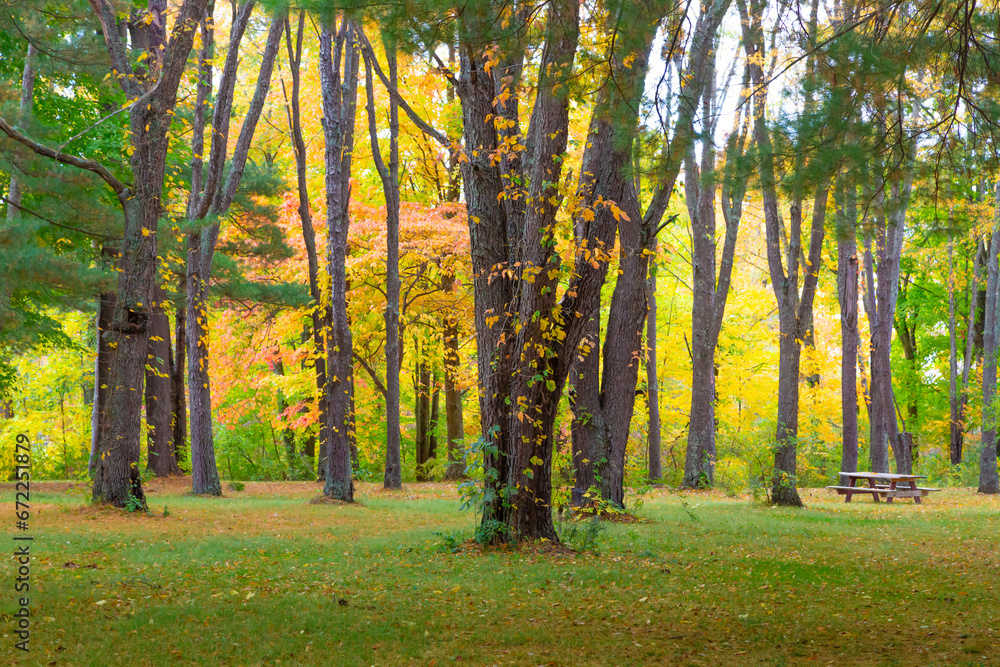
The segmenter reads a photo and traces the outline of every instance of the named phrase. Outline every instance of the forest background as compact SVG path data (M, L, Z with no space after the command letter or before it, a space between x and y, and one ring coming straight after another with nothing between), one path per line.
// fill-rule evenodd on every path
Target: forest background
M716 438L712 482L731 492L771 493L778 419L781 322L768 263L767 188L750 141L737 156L725 147L752 127L750 96L761 92L745 52L754 19L767 25L768 116L782 172L794 173L824 103L836 103L836 68L855 63L850 79L885 144L903 147L903 172L886 165L880 192L890 200L908 179L891 325L891 388L900 430L912 435L912 466L936 485L976 486L980 473L984 351L996 310L996 238L994 126L996 43L989 12L962 14L948 3L823 3L734 4L714 34L710 89L691 124L692 140L655 241L647 246L651 324L631 363L642 368L626 442L625 486L685 483L699 323L694 322L698 169L720 173L709 200L713 219L731 216L733 172L742 172L742 216L714 361ZM211 426L217 470L229 480L314 479L322 475L322 391L317 390L315 321L331 301L327 229L317 222L314 242L303 233L303 214L318 222L328 218L329 136L325 136L320 28L330 9L217 4L213 6L214 57L204 59L208 30L197 33L169 131L157 248L157 307L162 320L149 339L164 344L147 358L141 465L155 460L150 407L184 386L185 315L191 276L189 201L199 149L192 147L203 105L196 68L216 63L215 86L224 88L223 62L237 50L226 153L238 152L268 58L274 63L238 189L219 215L218 243L207 296ZM386 169L373 152L398 151L400 437L402 481L482 475L479 360L469 227L460 179L463 108L449 78L461 69L456 9L421 6L350 10L366 37L351 32L357 73L345 264L346 311L352 340L352 469L356 480L377 480L385 473L392 396L386 372L387 234ZM122 212L97 178L5 139L0 145L0 190L6 193L2 256L0 476L11 475L15 434L33 437L35 478L84 479L91 475L100 308L117 279L113 247L123 234ZM132 103L115 84L90 3L30 1L5 6L0 33L0 114L43 145L116 166L122 181L132 149L127 113ZM836 483L843 458L841 256L840 214L850 206L830 184L813 309L802 345L795 484L808 487ZM657 201L659 165L682 131L670 123L683 116L681 93L698 21L724 3L664 5L643 85L629 172L641 205ZM565 290L579 255L572 182L583 170L591 118L609 59L615 3L583 2L574 75L567 85L567 134L558 196L566 202L553 222L550 239L566 270L556 281ZM138 77L157 72L145 26L171 25L180 3L113 4ZM518 122L529 126L553 10L543 4L528 12ZM873 310L858 318L855 390L860 466L869 460ZM573 482L573 406L558 402L551 466L558 502L568 503ZM778 192L783 246L814 201L818 178L803 187L788 176ZM865 279L864 245L874 243L880 290L883 282L876 212L871 232L860 223L854 269L862 275L856 300L875 299L873 279ZM190 472L188 437L175 407L168 416L174 472ZM362 51L389 72L410 109L401 114L383 81L365 66ZM897 157L888 149L853 158L874 172ZM616 282L603 286L599 319L606 328ZM898 212L859 187L860 207ZM803 159L815 172L827 163L822 142ZM711 251L723 264L730 234L714 233ZM661 470L650 475L650 436L659 441ZM860 55L875 37L883 47L873 66ZM868 150L866 142L845 132L833 143ZM616 251L606 257L609 277L625 273ZM835 51L854 35L862 46L847 56ZM393 114L398 116L398 149L389 147ZM323 268L310 279L310 243ZM620 53L625 68L638 67L635 53ZM242 19L245 36L234 42L232 25ZM29 70L33 79L27 107L22 99ZM162 394L149 393L157 378L166 380ZM966 436L955 450L955 427Z

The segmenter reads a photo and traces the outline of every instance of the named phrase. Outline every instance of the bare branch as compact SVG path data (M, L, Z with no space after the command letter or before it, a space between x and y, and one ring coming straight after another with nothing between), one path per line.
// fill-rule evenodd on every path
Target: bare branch
M412 122L422 131L433 138L444 147L451 148L454 143L444 134L433 127L417 115L400 94L396 87L392 85L380 66L370 43L363 30L359 26L358 31L359 40L365 55L366 61L370 61L382 83L390 95L405 112Z

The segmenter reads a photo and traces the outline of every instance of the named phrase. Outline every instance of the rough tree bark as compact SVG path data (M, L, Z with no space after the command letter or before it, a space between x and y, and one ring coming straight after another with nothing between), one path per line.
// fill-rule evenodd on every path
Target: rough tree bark
M229 209L238 188L248 157L251 142L270 87L271 76L285 23L285 13L272 18L254 94L232 155L228 175L224 175L231 113L242 39L255 5L254 0L247 0L235 10L227 55L213 112L212 136L207 173L202 191L195 190L193 183L188 212L190 221L199 226L188 234L187 255L187 344L191 442L192 488L195 494L220 495L222 490L215 459L213 435L209 362L208 296L214 254L220 229L220 219Z
M871 398L870 453L872 469L876 472L888 472L890 446L895 456L897 473L910 472L910 454L901 439L896 416L891 364L891 343L899 289L900 264L904 237L906 212L912 185L915 154L915 143L911 141L902 160L904 173L893 177L884 212L876 217L875 252L877 259L873 309L874 319L870 321L871 337Z
M802 503L796 488L796 443L798 426L801 347L811 315L819 274L826 207L829 188L829 177L823 176L815 189L808 252L805 266L801 267L803 211L801 199L796 199L791 205L786 258L782 258L781 222L779 216L774 150L766 118L768 85L763 68L765 51L762 21L765 5L764 0L752 0L749 9L745 0L738 0L741 18L743 38L753 86L754 137L760 154L759 173L763 201L767 256L771 284L777 301L779 320L779 376L775 455L771 497L775 504L801 507ZM800 293L799 278L800 267L804 274Z
M173 415L172 420L174 459L178 464L182 461L187 442L187 415L185 386L186 365L186 276L182 275L180 281L180 288L178 292L180 300L176 308L175 321L175 355L171 378L172 394L172 407Z
M840 309L841 343L842 352L841 363L842 458L840 471L856 472L858 461L858 432L857 371L856 363L859 343L858 320L858 285L859 265L856 243L857 200L856 187L849 178L843 176L838 180L836 193L837 205L837 275L838 297ZM840 482L846 484L846 479Z
M683 484L688 487L713 486L716 449L716 366L715 357L730 285L747 178L732 166L744 152L751 114L742 112L737 113L727 148L727 165L722 187L722 206L726 227L726 235L718 274L716 268L716 197L717 181L713 140L715 132L715 60L714 49L706 54L706 82L702 96L702 154L699 166L692 143L685 160L685 185L692 235L693 296L691 353L692 357L691 407ZM747 89L748 81L744 81L743 91Z
M169 305L161 286L157 285L154 290L149 330L150 335L145 373L145 391L147 434L147 468L160 477L181 473L175 457L172 400L173 360L170 323L165 306Z
M651 481L662 480L661 443L661 425L659 405L659 388L657 368L657 275L655 259L651 259L646 288L648 309L647 313L646 352L645 364L647 379L648 430L647 441L647 478ZM657 245L654 237L652 248L652 258L656 257Z
M353 45L355 31L350 20L344 17L338 32L335 21L323 25L320 40L319 65L324 119L328 253L327 258L328 270L331 280L331 322L325 347L327 354L327 401L329 436L326 457L324 495L337 500L353 502L350 431L352 423L351 413L352 345L346 302L346 261L348 238L348 206L350 194L349 183L358 75L358 61ZM341 62L345 73L341 84Z
M1000 494L1000 475L998 475L998 449L997 445L998 419L997 384L998 353L1000 353L1000 314L997 309L1000 304L1000 184L995 187L994 220L987 263L987 284L986 289L983 345L982 388L983 403L979 485L978 492L986 494Z

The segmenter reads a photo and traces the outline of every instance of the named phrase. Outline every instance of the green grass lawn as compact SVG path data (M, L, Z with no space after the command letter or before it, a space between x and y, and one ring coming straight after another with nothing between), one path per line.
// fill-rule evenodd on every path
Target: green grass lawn
M596 549L571 553L546 548L483 551L465 542L472 534L472 515L459 511L455 488L444 484L411 485L395 494L361 483L356 506L308 503L318 495L318 483L252 484L219 500L184 496L184 482L152 483L148 517L88 506L84 491L35 482L32 497L32 630L30 655L16 655L11 623L6 620L1 655L10 663L49 665L559 665L734 664L963 665L1000 664L1000 499L978 497L972 490L945 490L916 505L908 500L876 504L860 496L850 504L824 490L805 490L806 510L769 509L713 493L656 492L638 512L640 524L609 524L596 536ZM10 565L3 612L14 612L13 569ZM4 484L5 510L13 525L13 489ZM589 526L578 524L574 541L584 545Z

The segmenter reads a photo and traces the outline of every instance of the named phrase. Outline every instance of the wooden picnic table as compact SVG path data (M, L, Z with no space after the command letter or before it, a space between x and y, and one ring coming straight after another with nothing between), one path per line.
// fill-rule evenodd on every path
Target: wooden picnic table
M891 503L894 498L912 497L917 505L921 503L921 498L938 489L921 487L917 486L917 481L927 477L922 475L908 475L888 473L856 472L845 472L841 471L840 476L848 479L848 486L829 486L825 487L846 496L845 502L850 502L853 495L859 493L870 493L875 502L880 502L880 496L885 496L887 502ZM858 480L868 480L869 487L857 486Z

